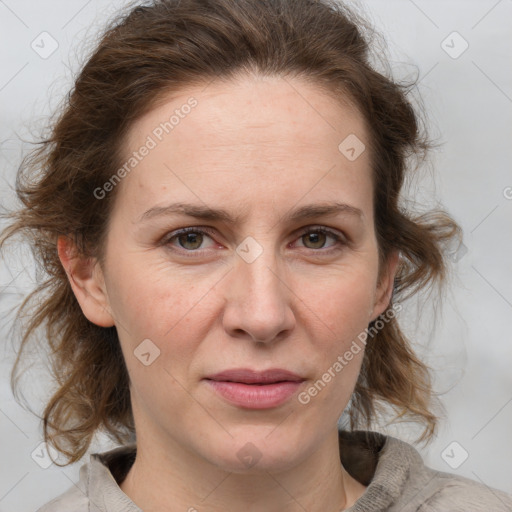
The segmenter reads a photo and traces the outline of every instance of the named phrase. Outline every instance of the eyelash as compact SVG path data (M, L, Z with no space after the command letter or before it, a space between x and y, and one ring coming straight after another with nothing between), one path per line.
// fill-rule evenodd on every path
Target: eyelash
M333 252L341 250L343 247L349 244L345 237L340 235L333 231L324 227L313 227L315 226L306 228L299 234L298 239L310 233L322 233L333 238L336 243L337 247L331 247L327 249L309 249L314 252L321 252L324 254L329 254ZM171 241L179 237L188 233L192 233L206 235L213 239L213 231L207 228L194 226L192 227L184 228L177 231L173 232L162 240L162 245L171 246ZM195 257L207 249L188 250L180 247L177 252L181 252L189 257ZM174 246L172 250L177 250Z

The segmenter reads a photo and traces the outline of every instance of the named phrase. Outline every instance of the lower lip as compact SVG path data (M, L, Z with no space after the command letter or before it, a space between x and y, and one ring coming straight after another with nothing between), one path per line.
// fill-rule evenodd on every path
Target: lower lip
M237 383L238 382L217 381L206 379L212 388L230 402L241 407L252 409L263 409L275 407L280 405L287 401L291 396L295 394L302 382L294 382L290 381L261 385Z

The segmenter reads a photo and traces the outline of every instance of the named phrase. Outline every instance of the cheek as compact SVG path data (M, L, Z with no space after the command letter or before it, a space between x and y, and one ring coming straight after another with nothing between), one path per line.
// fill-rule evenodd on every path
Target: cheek
M325 402L325 407L336 406L346 402L351 395L358 377L365 350L364 333L368 326L372 311L376 274L368 267L366 271L346 273L338 278L326 279L322 286L315 287L315 295L309 299L314 313L310 313L310 318L316 316L322 320L319 329L315 332L314 321L310 322L311 330L308 334L312 340L316 340L315 352L321 353L321 360L317 366L321 372L320 379L330 388L331 392L323 394L318 403Z
M144 265L135 265L120 261L118 267L110 273L110 288L114 291L111 298L112 309L119 324L118 332L123 352L133 385L141 394L165 392L180 396L179 382L185 382L188 372L194 365L194 357L202 341L207 338L212 322L218 314L219 297L215 286L220 277L217 275L199 277L191 272L178 272L159 262L146 261Z
M120 262L119 267L111 275L111 287L116 290L112 298L112 308L119 323L117 330L131 382L131 388L139 398L140 407L152 407L151 402L162 403L186 404L190 397L184 391L181 383L185 382L197 348L208 332L208 319L212 317L211 293L205 296L204 287L211 288L215 282L198 284L196 280L192 283L181 275L146 264L143 269L132 272ZM122 277L129 275L129 280Z
M134 341L140 337L148 337L153 336L159 339L165 338L172 330L190 321L187 313L192 310L201 303L201 299L205 294L205 289L210 289L215 283L211 277L199 283L197 277L182 271L177 271L161 260L146 257L142 253L131 261L127 258L123 261L119 261L117 266L110 272L109 291L109 300L114 313Z
M305 304L310 310L308 314L311 319L316 317L326 334L327 343L333 343L333 337L339 341L345 343L358 334L367 327L373 307L376 274L370 267L359 271L352 269L346 269L342 272L328 276L317 282L312 286L308 286L308 292L300 294Z

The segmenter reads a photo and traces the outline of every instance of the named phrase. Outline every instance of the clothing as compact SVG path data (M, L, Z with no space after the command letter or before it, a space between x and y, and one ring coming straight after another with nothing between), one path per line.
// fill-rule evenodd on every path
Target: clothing
M350 432L339 430L340 458L344 468L355 478L367 487L364 493L347 512L512 512L512 496L478 482L460 476L434 470L424 465L421 456L413 446L395 438L374 432L358 431ZM36 512L142 512L119 487L135 460L136 448L134 444L121 447L99 454L90 454L90 461L80 468L79 483L41 508Z

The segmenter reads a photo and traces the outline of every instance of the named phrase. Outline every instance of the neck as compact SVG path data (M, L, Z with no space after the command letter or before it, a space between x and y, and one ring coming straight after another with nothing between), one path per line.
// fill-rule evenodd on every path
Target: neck
M285 471L274 472L270 469L257 470L253 468L244 473L224 471L199 456L186 450L178 443L167 438L165 444L154 443L155 436L137 436L137 458L120 487L140 509L157 512L199 511L204 512L233 512L249 508L253 512L266 512L274 510L282 512L324 512L345 510L354 504L366 488L350 476L340 462L337 430L335 428L326 438L318 450Z

